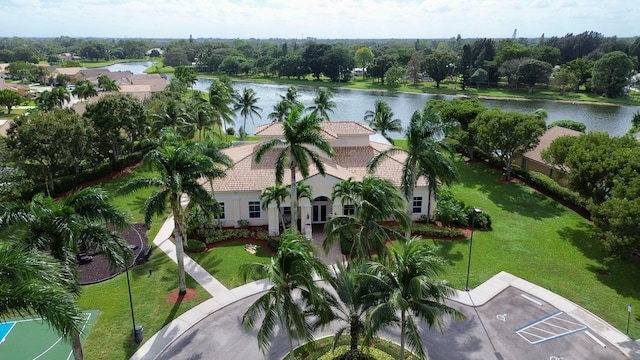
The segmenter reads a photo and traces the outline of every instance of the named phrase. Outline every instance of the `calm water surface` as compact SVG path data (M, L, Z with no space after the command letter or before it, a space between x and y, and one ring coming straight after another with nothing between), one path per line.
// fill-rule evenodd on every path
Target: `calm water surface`
M631 126L631 118L640 107L611 105L597 105L581 103L569 103L539 100L526 101L505 99L501 100L479 99L488 109L497 107L504 110L531 113L540 108L545 109L549 116L546 122L568 119L583 122L587 127L587 131L604 131L614 136L624 135ZM330 117L333 121L346 120L362 121L366 110L373 110L375 101L379 99L386 101L392 109L396 117L402 121L403 125L407 125L414 111L422 109L427 101L431 99L453 99L454 96L410 93L397 93L385 91L372 91L341 89L334 89L334 100L338 106ZM256 92L258 99L257 106L261 107L261 118L247 119L247 133L252 134L256 125L268 123L267 115L273 111L273 107L286 92L288 85L235 82L233 87L240 92L245 87L251 88ZM105 67L113 71L120 71L129 70L138 75L152 65L152 62L132 62L116 64ZM311 106L315 95L315 87L298 86L299 100L306 106ZM212 79L199 79L193 88L207 92ZM236 128L242 125L243 119L240 115L236 119Z

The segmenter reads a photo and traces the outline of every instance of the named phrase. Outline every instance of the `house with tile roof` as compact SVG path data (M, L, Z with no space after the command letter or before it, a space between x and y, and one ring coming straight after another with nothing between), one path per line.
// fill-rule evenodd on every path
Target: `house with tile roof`
M513 164L517 164L524 170L535 171L548 176L564 186L565 173L560 169L542 159L541 153L545 149L549 147L552 141L562 136L579 136L584 134L582 132L558 126L555 126L548 129L540 138L539 144L533 149L527 152L520 158L514 159Z
M332 145L335 155L332 159L322 152L318 152L325 167L325 176L321 175L314 166L310 166L308 177L304 178L298 173L296 178L311 186L313 199L300 199L298 212L301 229L306 229L307 225L324 224L332 215L347 214L350 210L349 206L343 207L340 200L330 201L334 185L350 178L358 181L367 176L375 176L389 179L395 186L400 187L404 156L398 156L384 160L373 174L367 173L367 164L372 157L391 146L383 140L379 140L374 130L364 124L353 121L336 121L334 122L322 122L322 135ZM277 148L266 154L260 163L256 163L255 154L262 143L270 139L283 137L282 122L256 126L255 135L260 138L260 142L253 142L231 147L222 151L232 159L233 166L226 170L226 177L212 181L213 190L208 180L202 179L203 186L214 193L217 200L222 206L221 222L224 227L237 226L239 220L248 220L251 225L268 225L270 235L276 235L280 232L278 208L272 202L266 211L261 208L260 195L267 187L275 185L275 164L279 152ZM430 209L432 213L435 208L435 197L430 195L425 178L420 178L412 203L414 219L418 219ZM290 198L282 204L285 216L290 215ZM288 185L291 177L287 168L284 175L284 185ZM431 207L426 203L431 201Z

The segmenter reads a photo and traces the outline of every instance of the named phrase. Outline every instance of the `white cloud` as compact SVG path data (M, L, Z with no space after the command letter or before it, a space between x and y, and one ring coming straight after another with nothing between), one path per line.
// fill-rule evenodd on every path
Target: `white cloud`
M464 38L485 37L509 37L516 27L521 37L561 36L569 32L597 31L609 36L627 37L637 35L634 16L640 8L640 2L624 0L608 0L605 7L601 0L433 0L429 1L407 0L294 0L192 0L83 0L80 6L76 1L40 0L9 0L3 7L4 15L0 36L38 36L155 37L185 38L191 34L196 37L247 38L297 38L302 37L335 38L447 38L461 34Z

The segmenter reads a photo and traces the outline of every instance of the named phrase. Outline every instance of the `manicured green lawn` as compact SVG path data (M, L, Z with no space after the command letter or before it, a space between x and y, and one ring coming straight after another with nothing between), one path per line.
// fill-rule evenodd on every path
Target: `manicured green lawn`
M221 282L228 288L234 288L246 284L239 270L240 266L245 263L269 263L271 255L264 248L258 247L256 254L252 254L244 250L244 243L233 243L223 245L213 248L206 252L195 254L189 254L189 256L202 266L212 275ZM250 279L248 281L258 280L256 279Z
M627 319L627 304L632 303L634 309L640 309L640 289L637 285L640 277L639 262L607 261L605 252L599 240L592 235L592 227L587 220L550 199L533 191L522 183L505 183L499 181L501 174L479 163L461 164L459 166L461 182L451 188L457 197L474 207L481 209L492 217L493 231L475 231L470 274L470 287L473 288L503 270L555 292L591 311L622 331L626 333ZM434 241L441 249L441 254L453 263L444 276L455 288L462 289L465 285L469 246L469 241ZM640 337L640 318L633 314L629 334L634 339Z
M139 347L133 343L133 329L125 274L121 274L113 279L97 284L82 287L79 303L83 309L99 309L100 313L98 320L93 327L85 344L85 358L90 359L110 359L119 360L128 359ZM178 288L177 265L156 248L147 264L133 267L130 271L131 288L136 324L143 326L145 341L176 317L211 296L187 274L187 287L196 289L198 293L196 299L178 304L166 303L166 296ZM117 196L113 200L118 207L132 213L132 222L143 222L142 207L145 200L154 189L147 189L125 196ZM149 177L155 174L135 168L129 175L100 184L99 186L110 191L115 191L118 187L136 177ZM151 228L147 234L150 244L164 221L165 216L154 218Z

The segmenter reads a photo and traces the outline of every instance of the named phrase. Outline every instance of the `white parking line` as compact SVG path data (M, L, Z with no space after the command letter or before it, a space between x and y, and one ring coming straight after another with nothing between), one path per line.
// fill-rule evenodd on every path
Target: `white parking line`
M589 329L581 323L574 321L573 318L567 319L567 314L563 319L562 315L565 314L559 310L522 327L516 330L516 333L533 345L552 340L579 332Z

